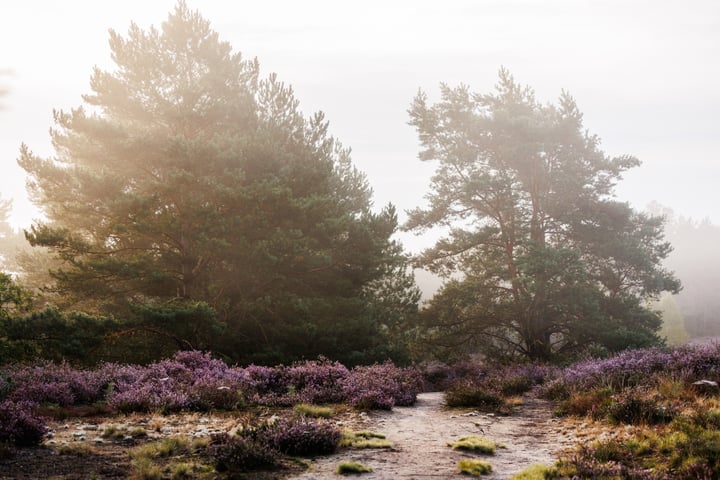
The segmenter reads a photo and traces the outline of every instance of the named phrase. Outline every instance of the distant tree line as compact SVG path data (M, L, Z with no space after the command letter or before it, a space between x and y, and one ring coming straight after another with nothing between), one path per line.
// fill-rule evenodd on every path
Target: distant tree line
M603 352L659 344L660 316L644 305L664 291L677 291L680 283L660 265L672 248L664 239L662 218L636 212L613 198L613 188L623 172L639 164L633 157L608 158L582 124L582 116L573 99L564 92L557 105L543 105L503 69L495 93L485 95L443 86L441 101L431 105L423 93L416 98L409 113L422 145L420 159L439 164L432 182L428 208L411 211L405 228L419 233L436 226L448 228L448 236L413 260L394 239L399 222L393 205L374 209L367 178L352 165L349 151L330 135L322 113L304 117L292 90L273 74L262 79L257 60L246 60L212 30L207 20L180 1L159 29L143 30L131 23L127 36L109 32L114 70L95 69L82 107L54 112L53 157L40 157L23 144L18 162L28 175L30 196L46 217L24 233L32 246L2 278L1 361L42 357L91 362L99 360L150 361L178 350L205 349L231 361L273 364L323 355L350 365L388 359L403 362L433 356L447 360L475 352L505 359L560 360L592 351ZM448 278L446 284L425 308L419 309L420 293L411 274L413 262ZM14 237L4 229L0 239Z

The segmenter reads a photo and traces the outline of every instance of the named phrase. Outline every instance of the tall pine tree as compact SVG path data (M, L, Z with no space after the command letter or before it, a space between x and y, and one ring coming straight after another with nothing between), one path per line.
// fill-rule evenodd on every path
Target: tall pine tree
M672 249L664 239L662 218L641 214L614 198L614 187L624 171L640 163L631 156L608 157L599 149L599 139L584 130L581 114L574 100L563 92L557 105L540 105L531 89L521 86L503 68L495 93L477 95L464 86L453 89L443 86L441 101L430 106L425 95L420 93L411 108L411 124L417 128L422 146L420 159L439 162L428 197L430 207L412 211L406 228L420 231L437 226L447 227L448 235L422 254L418 262L450 278L423 314L438 345L457 352L481 350L496 355L520 356L542 361L584 353L590 348L612 350L656 344L660 318L646 306L646 300L666 291L678 291L679 283L660 263Z
M304 118L292 90L273 75L260 80L258 61L244 59L211 29L209 23L181 0L160 29L143 30L133 23L126 37L109 32L114 71L94 70L91 80L92 93L83 97L85 105L67 112L55 111L52 138L56 154L51 158L40 158L23 145L19 162L29 175L31 195L49 220L31 227L30 242L50 248L63 263L53 273L60 295L87 311L137 318L142 328L168 333L180 347L217 349L236 359L271 362L324 353L352 363L388 354L387 337L380 333L393 318L379 318L368 304L368 293L384 278L405 276L403 252L390 238L398 223L392 205L376 212L371 209L371 191L364 176L352 166L348 152L330 134L322 113ZM417 302L416 288L400 281L402 299Z

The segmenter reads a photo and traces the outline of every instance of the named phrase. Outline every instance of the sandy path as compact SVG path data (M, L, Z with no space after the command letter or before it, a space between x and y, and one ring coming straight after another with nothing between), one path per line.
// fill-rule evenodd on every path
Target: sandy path
M558 453L574 444L574 438L563 426L561 420L552 417L552 406L547 402L532 398L524 398L524 404L512 416L497 416L481 414L467 410L448 410L443 405L443 393L435 392L420 394L414 407L397 407L391 412L372 412L366 417L365 428L385 434L394 444L393 450L347 450L335 455L313 459L309 470L295 479L335 479L342 478L334 471L341 460L355 460L373 468L373 473L361 475L363 479L388 479L461 478L456 466L461 459L471 457L481 457L493 465L493 474L481 477L488 479L506 479L534 463L553 464ZM495 455L475 455L452 450L446 443L471 434L483 434L508 448L498 449Z

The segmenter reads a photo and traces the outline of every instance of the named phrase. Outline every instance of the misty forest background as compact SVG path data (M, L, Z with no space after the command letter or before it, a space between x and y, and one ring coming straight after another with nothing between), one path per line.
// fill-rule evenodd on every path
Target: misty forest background
M10 199L0 202L0 364L43 358L91 365L101 361L150 362L182 350L205 350L234 363L276 364L323 356L352 365L391 359L402 364L433 358L448 361L476 354L509 361L567 362L581 357L720 335L717 294L719 225L674 215L671 206L649 205L646 213L634 211L613 193L622 173L640 164L633 156L608 157L599 149L599 139L584 129L581 110L565 91L555 103L544 104L502 68L494 92L478 93L465 86L440 86L440 100L434 103L421 91L409 106L408 122L418 131L420 160L437 164L425 204L410 212L402 226L393 205L375 206L366 177L353 166L349 149L333 137L322 113L304 116L291 88L274 75L261 77L259 60L244 58L181 1L160 28L144 30L132 24L125 36L110 31L113 71L94 70L83 106L55 113L51 135L56 155L44 159L22 144L17 161L28 174L28 190L45 217L23 233L9 226ZM440 239L417 257L407 254L393 236L401 229Z

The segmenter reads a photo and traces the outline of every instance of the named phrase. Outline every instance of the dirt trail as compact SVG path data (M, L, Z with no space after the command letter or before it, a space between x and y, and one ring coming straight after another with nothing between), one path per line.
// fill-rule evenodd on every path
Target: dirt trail
M358 461L373 468L373 472L360 477L367 480L388 479L461 478L456 464L463 458L483 458L492 464L494 473L481 477L488 479L506 479L534 463L553 464L559 452L572 446L575 440L559 419L553 418L551 404L542 400L528 397L512 416L488 415L467 410L451 410L443 407L443 393L437 392L420 394L414 407L397 407L391 412L371 412L366 418L364 427L386 435L394 444L393 450L351 450L335 455L313 459L309 470L294 479L337 479L341 477L335 471L339 462L345 460ZM506 447L497 450L495 455L476 455L453 450L446 444L465 435L485 435Z

